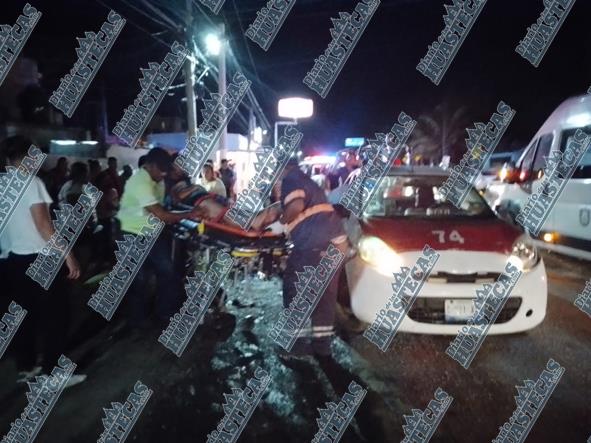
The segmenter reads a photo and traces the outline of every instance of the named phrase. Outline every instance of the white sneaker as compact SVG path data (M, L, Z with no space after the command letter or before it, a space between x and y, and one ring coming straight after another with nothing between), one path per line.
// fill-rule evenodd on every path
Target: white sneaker
M29 381L41 373L43 367L39 366L35 366L29 371L19 371L18 374L17 383L25 383Z
M83 374L76 374L71 376L69 380L65 383L64 389L66 389L81 383L85 381L87 377L87 375Z

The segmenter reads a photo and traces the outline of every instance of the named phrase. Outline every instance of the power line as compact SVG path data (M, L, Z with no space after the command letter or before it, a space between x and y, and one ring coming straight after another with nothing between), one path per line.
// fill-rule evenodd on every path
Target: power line
M269 130L271 126L258 101L251 88L247 94L252 107L264 126ZM229 53L231 61L235 64L237 69L241 72L244 72L247 76L252 77L252 72L250 72L241 65L237 59L231 47L229 47ZM209 16L203 9L203 7L194 0L192 1L210 24L211 26L216 27L216 25ZM260 79L258 72L256 72L257 82L260 85L269 89L268 85L264 84ZM256 71L256 68L247 44L247 49L251 58L251 62ZM211 70L217 73L217 67L215 67ZM275 95L275 91L270 90ZM237 113L241 112L238 109Z
M152 5L148 5L146 0L142 0L150 10L161 17L162 21L155 18L149 15L145 12L123 0L124 3L144 16L156 23L164 27L170 31L178 32L178 27L171 27L172 20L165 14ZM201 79L210 72L216 76L218 72L217 66L201 51L197 45L193 44L193 48L191 48L195 58L203 65L204 69L199 78ZM270 129L270 125L256 97L250 89L248 92L249 101L262 122L266 127L266 129ZM132 20L125 17L128 22L155 40L169 48L172 45L156 36L163 32L152 33ZM248 130L248 120L239 108L236 111L235 115L241 124ZM236 58L230 47L229 53L231 59L240 71L248 73L240 64ZM203 10L204 9L194 0L192 1L211 25L215 26L215 24ZM102 0L96 0L96 2L109 9L113 9ZM213 92L202 82L205 91L211 95ZM268 88L262 81L258 77L258 84ZM177 16L174 12L166 8L172 15ZM178 89L178 84L176 87L170 89ZM159 1L158 6L163 6Z
M146 0L142 0L142 4L143 4L154 13L160 17L164 22L168 23L171 28L178 31L179 27L178 25L167 16L161 12L161 11L149 2Z
M249 58L252 67L260 84L261 81L256 65L253 60L252 54L249 45L245 36L245 32L242 23L237 6L236 5L235 0L232 0L233 8L239 24L243 41L245 45Z
M155 36L159 33L154 34L148 31L144 28L138 25L138 24L131 20L126 17L126 21L130 23L132 25L139 29L151 37L169 48L170 48L171 45L167 43L163 40ZM114 10L114 8L112 8L101 0L95 0L96 2L109 9ZM168 28L167 24L162 26L164 26ZM151 16L150 19L152 19Z
M210 18L208 13L204 11L203 7L200 3L195 0L192 0L192 3L198 8L201 13L202 16L206 18L209 23L213 28L217 27L216 22L215 24L211 18Z

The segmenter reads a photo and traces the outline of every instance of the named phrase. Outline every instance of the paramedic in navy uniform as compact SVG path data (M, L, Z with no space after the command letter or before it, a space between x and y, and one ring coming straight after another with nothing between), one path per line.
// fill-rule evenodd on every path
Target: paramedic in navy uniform
M283 212L280 222L286 225L286 230L294 245L292 252L288 258L283 280L283 304L286 309L296 294L295 284L297 280L296 271L302 272L305 266L317 266L323 253L331 242L346 256L348 242L340 219L332 205L328 203L324 191L304 173L300 170L296 160L291 158L282 175L281 188L281 201ZM315 354L328 357L331 353L330 347L334 334L334 323L339 276L341 269L339 268L331 280L312 315L312 329L303 329L291 352L296 355Z

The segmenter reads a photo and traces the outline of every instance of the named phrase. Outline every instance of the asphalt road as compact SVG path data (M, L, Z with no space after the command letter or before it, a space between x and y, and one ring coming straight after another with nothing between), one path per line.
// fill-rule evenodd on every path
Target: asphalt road
M123 402L138 379L154 391L126 441L142 442L205 442L224 414L221 405L224 393L229 393L232 387L243 387L259 365L271 374L271 384L241 435L239 442L309 442L317 431L318 408L330 401L338 402L353 379L369 391L340 441L345 442L400 442L403 437L403 415L414 409L424 409L439 386L455 398L432 438L431 442L490 442L515 408L516 385L527 378L536 380L550 357L558 361L566 371L527 438L527 442L585 442L591 434L591 406L588 399L591 386L591 319L572 304L591 275L591 265L587 262L546 254L544 258L549 275L549 301L547 318L536 330L517 335L488 337L467 371L444 353L452 337L440 337L398 334L387 352L383 353L361 335L342 332L333 349L334 360L286 362L277 357L266 333L280 310L279 283L255 281L229 292L228 313L211 313L200 327L182 357L178 358L157 342L160 329L130 334L116 318L108 324L86 308L84 293L77 300L76 312L84 312L78 318L74 346L68 356L78 364L77 372L87 374L87 381L64 392L41 429L36 442L95 442L102 431L102 409L114 401ZM4 436L26 405L25 389L14 384L16 375L12 359L5 355L0 363L0 431Z

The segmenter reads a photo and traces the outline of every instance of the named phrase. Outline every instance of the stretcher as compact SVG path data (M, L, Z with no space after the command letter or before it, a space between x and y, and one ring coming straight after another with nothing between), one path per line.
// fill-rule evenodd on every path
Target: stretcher
M284 235L278 235L269 231L261 233L243 230L239 228L215 221L201 221L183 220L174 227L176 241L182 242L187 262L185 266L187 272L206 269L217 251L224 250L234 257L235 263L232 277L235 283L239 280L255 275L259 277L269 278L282 275L291 245Z

